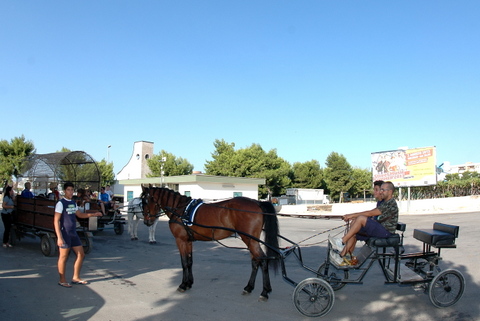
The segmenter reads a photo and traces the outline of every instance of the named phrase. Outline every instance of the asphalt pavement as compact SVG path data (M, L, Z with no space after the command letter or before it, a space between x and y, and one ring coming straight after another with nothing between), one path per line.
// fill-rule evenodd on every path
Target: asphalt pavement
M194 243L193 266L195 282L191 290L180 294L176 289L181 281L180 260L174 239L168 228L168 223L164 218L158 223L156 234L157 244L149 245L147 226L140 224L138 241L131 241L127 232L117 236L111 228L95 234L92 252L86 256L81 277L90 281L90 285L76 285L68 289L57 285L56 257L44 257L40 250L40 238L24 238L11 249L0 248L0 320L208 320L370 320L405 320L422 321L445 320L461 321L480 320L480 274L477 257L479 235L480 213L456 213L400 216L400 220L408 225L404 241L407 252L420 251L422 244L412 237L414 228L431 228L434 222L460 225L460 231L456 249L443 249L440 267L444 269L453 268L461 272L466 279L466 289L463 297L456 305L441 309L434 307L426 294L418 288L384 283L384 277L379 267L375 264L359 285L348 285L335 293L335 303L329 314L321 318L308 318L297 312L292 300L293 286L283 280L281 274L271 275L273 290L267 303L258 300L261 290L261 272L257 279L257 288L249 295L240 295L250 276L250 259L247 250L235 248L244 246L239 239L229 238L221 244L214 242L198 242ZM282 235L300 244L304 264L314 271L325 260L328 234L342 233L342 221L335 219L317 219L280 217L280 231ZM316 275L300 265L292 256L286 262L288 276L297 282ZM71 278L73 258L69 257L67 276ZM289 245L282 241L281 247Z

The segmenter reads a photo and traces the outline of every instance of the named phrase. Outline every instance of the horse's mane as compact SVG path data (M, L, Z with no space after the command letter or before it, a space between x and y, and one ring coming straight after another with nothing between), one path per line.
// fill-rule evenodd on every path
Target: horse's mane
M151 186L153 187L148 187L148 191L153 190L160 190L162 189L167 191L168 193L172 193L175 198L179 196L181 200L186 200L187 202L187 203L192 200L192 197L183 195L177 191L174 190L166 187L159 187ZM140 197L143 199L145 195L145 194L146 193L142 192Z

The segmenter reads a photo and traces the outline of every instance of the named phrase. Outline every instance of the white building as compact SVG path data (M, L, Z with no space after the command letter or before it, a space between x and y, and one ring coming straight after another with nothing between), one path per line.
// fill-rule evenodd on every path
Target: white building
M205 175L198 172L189 175L157 177L146 177L150 172L147 161L153 154L153 142L139 141L134 143L133 152L129 162L122 169L117 175L117 183L112 187L115 194L123 194L125 203L138 196L142 193L141 184L160 186L164 185L185 195L194 198L201 198L206 201L211 201L241 196L258 199L258 185L265 184L266 180L263 178L253 178L231 177Z
M480 172L480 163L477 163L467 162L463 164L457 165L451 165L450 162L444 162L443 167L444 172L447 174L454 174L456 173L461 174L467 171L474 172Z
M138 141L134 143L133 151L131 157L129 161L120 171L117 175L117 180L126 180L131 179L146 178L151 172L148 166L147 161L154 153L153 146L154 148L154 143L145 141Z

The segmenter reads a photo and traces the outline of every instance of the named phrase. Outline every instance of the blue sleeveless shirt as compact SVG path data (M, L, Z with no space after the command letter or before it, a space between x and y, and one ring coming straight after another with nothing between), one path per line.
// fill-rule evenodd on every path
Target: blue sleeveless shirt
M60 220L61 226L67 233L72 234L76 234L76 213L78 209L77 206L76 202L72 200L68 200L64 198L59 201L63 204L63 209L62 214Z

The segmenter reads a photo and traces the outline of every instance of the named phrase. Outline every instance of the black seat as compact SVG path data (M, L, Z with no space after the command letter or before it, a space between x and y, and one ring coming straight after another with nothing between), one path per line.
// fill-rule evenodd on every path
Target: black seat
M400 245L401 239L401 238L399 234L395 234L387 238L375 238L373 237L367 240L367 244L370 246L379 247L394 247Z
M406 225L407 224L398 222L397 225L396 230L402 232L400 236L400 234L394 234L387 238L381 238L371 237L371 238L367 240L367 244L372 247L381 247L383 248L388 247L392 247L403 246L403 233L406 229ZM404 253L403 252L403 247L400 252Z
M425 229L421 230L419 229L415 229L413 234L414 238L430 246L433 246L438 248L445 247L456 247L455 240L458 236L459 232L459 227L457 226L435 222L432 229Z

